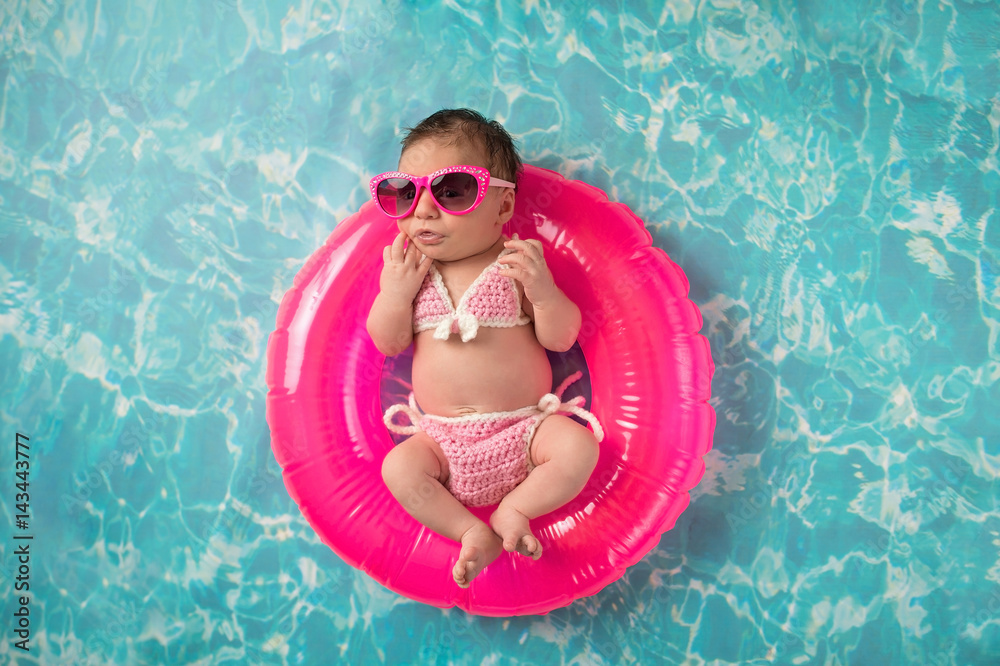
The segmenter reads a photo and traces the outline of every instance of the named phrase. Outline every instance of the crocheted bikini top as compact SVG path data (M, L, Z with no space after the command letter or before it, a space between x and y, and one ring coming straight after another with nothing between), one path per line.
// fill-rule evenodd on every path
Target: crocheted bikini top
M512 251L503 250L497 260L487 267L468 288L460 300L457 307L453 305L440 273L435 266L431 266L414 301L413 322L415 332L434 329L434 338L446 341L452 333L460 333L462 342L466 342L476 337L480 326L503 328L528 324L531 320L521 311L520 300L514 279L500 274L499 258Z

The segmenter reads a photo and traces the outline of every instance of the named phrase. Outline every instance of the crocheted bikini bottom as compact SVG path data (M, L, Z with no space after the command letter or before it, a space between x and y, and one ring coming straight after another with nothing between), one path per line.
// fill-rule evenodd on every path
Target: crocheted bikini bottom
M574 414L590 423L598 441L603 440L603 430L595 415L582 408L585 400L581 395L563 403L560 398L567 387L583 375L579 371L567 378L554 393L545 394L537 404L511 411L447 417L421 414L411 393L408 405L394 405L385 411L384 422L391 431L403 434L413 434L423 431L438 443L448 461L450 474L445 487L466 506L484 506L498 503L527 477L533 467L528 453L530 445L539 424L550 415L557 413ZM403 412L414 426L399 426L392 421L395 413Z

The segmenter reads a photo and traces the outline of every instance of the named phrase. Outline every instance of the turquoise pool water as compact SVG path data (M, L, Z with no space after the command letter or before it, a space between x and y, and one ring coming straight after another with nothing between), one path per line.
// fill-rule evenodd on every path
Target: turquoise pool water
M1000 660L1000 516L998 505L1000 370L1000 6L994 2L801 1L624 3L328 2L257 0L71 2L7 0L0 9L0 419L3 441L0 480L0 662L23 664L484 664L993 664ZM369 175L396 166L398 129L441 107L462 105L496 116L518 137L525 160L601 187L646 219L654 240L687 272L717 367L711 400L718 416L714 447L688 509L648 556L603 592L543 617L489 619L427 607L388 592L321 544L284 489L264 421L264 351L280 299L304 261L337 223L366 200ZM17 433L30 457L30 520L18 527ZM21 605L19 550L29 542L30 602ZM22 607L29 608L30 653L16 648Z

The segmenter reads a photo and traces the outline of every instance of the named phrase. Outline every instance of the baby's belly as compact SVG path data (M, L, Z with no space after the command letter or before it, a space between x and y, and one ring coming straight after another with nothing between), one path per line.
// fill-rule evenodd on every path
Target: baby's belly
M551 390L551 368L544 349L536 340L532 325L509 328L480 327L476 339L463 343L458 335L452 335L447 341L435 340L431 330L418 333L415 340L412 380L415 398L424 413L447 416L512 410L536 404L543 395Z

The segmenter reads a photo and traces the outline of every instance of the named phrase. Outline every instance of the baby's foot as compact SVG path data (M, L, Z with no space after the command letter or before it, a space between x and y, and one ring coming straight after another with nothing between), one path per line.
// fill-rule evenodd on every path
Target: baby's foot
M509 552L517 552L522 555L529 557L535 560L539 559L542 553L542 545L531 532L528 518L515 509L501 505L493 514L490 519L490 525L502 540L503 548Z
M462 546L460 551L459 558L453 569L453 577L457 585L462 588L468 588L472 581L485 567L496 559L502 551L500 539L489 527L482 523L478 523L464 533L461 539Z

